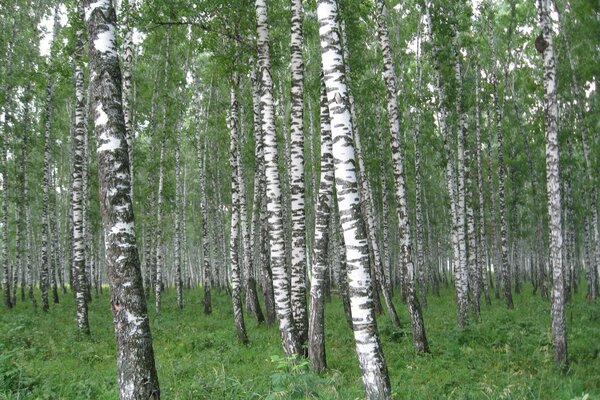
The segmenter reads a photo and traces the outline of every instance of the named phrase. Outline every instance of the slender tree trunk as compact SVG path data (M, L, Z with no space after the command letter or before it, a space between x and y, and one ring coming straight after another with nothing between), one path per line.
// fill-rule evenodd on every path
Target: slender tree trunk
M389 41L389 35L386 20L387 11L383 1L377 0L377 32L383 59L383 75L387 90L387 107L392 146L392 156L400 240L402 265L406 273L405 279L407 292L407 302L413 334L413 344L418 352L429 352L428 344L421 310L415 288L415 270L412 258L412 251L406 194L406 186L404 172L404 159L402 146L400 142L400 125L395 70L393 58Z
M231 220L230 249L232 299L233 306L234 322L239 340L244 344L248 343L243 314L240 283L240 269L239 262L240 258L239 251L239 236L240 229L239 225L240 209L240 196L244 194L240 192L237 156L238 136L238 117L237 88L239 84L239 79L235 73L232 81L229 126L231 131L230 148L230 164L232 173L231 182L232 213Z
M135 136L133 124L133 109L132 80L133 58L134 49L133 36L132 14L135 9L137 0L123 0L122 9L123 21L122 25L123 33L123 81L122 86L123 108L125 123L126 135L126 139L128 147L128 155L130 168L131 184L131 198L134 199L134 184L135 180L133 155L134 151L134 140Z
M476 126L475 131L476 163L477 167L477 188L478 208L476 217L478 222L476 226L477 244L477 253L478 275L480 277L484 292L485 299L487 305L491 305L491 299L489 289L488 276L488 248L485 236L486 227L483 178L482 169L482 164L481 149L482 145L481 138L481 128L480 123L481 119L480 108L480 93L479 82L480 72L477 66L475 78L475 122Z
M13 65L14 47L14 43L16 35L16 17L13 17L12 26L6 57L6 79L3 83L2 88L6 96L3 108L0 108L0 116L3 117L0 148L0 164L2 175L2 183L1 187L2 195L2 230L1 251L3 275L2 283L3 295L3 302L7 308L12 308L14 305L11 299L11 288L9 262L9 221L8 217L9 207L8 180L8 165L7 161L9 129L10 109L9 102L11 89L9 83L11 79Z
M348 91L349 102L356 154L359 166L358 171L358 177L359 191L361 202L361 210L365 219L365 225L367 233L370 253L373 260L371 266L374 273L373 282L378 282L374 286L374 298L376 305L379 301L377 288L381 289L385 304L393 326L399 328L401 324L392 300L392 292L390 283L386 278L385 270L376 237L375 224L373 215L375 211L374 202L372 196L372 192L367 175L362 154L362 147L360 135L358 129L357 118L354 98L351 92ZM342 21L340 27L342 36L344 57L345 61L349 60L349 52L344 22ZM349 62L345 64L346 73L350 74ZM375 309L382 309L380 305Z
M253 118L255 145L255 157L256 161L255 180L255 195L253 218L256 217L255 227L257 231L253 236L254 243L253 247L257 249L266 315L266 321L268 325L272 325L276 320L276 315L272 274L270 263L269 248L267 212L266 184L263 142L264 142L261 124L260 99L260 93L259 83L256 76L256 65L251 69L250 76L252 87Z
M235 157L239 195L240 233L241 249L243 264L243 270L245 270L245 282L247 297L246 295L247 306L254 316L257 323L260 324L264 322L264 316L259 302L258 297L251 254L250 231L247 221L247 212L245 183L243 171L244 171L241 154L242 133L242 129L238 129L237 143Z
M161 305L161 297L163 281L163 261L162 238L162 221L163 211L162 213L163 195L164 166L165 141L163 137L160 142L159 170L156 215L155 236L155 241L154 243L156 247L155 252L156 262L154 286L155 298L155 304L156 314L160 313Z
M112 1L96 2L85 0L85 20L88 32L91 79L90 92L94 114L99 172L101 211L106 241L106 257L111 295L111 304L117 344L117 358L120 400L160 399L159 385L154 362L154 355L145 299L143 294L142 279L135 237L133 207L130 188L131 182L121 94L121 76L116 48L115 28L116 18Z
M598 198L597 186L595 183L593 161L590 156L590 146L588 134L588 127L585 121L585 114L584 101L580 86L577 79L575 61L572 52L568 32L565 27L556 0L554 0L554 8L558 13L560 27L560 31L563 37L569 62L571 77L571 90L576 100L576 122L581 134L581 139L588 183L589 208L591 215L587 216L585 224L589 225L591 243L589 244L590 248L589 266L591 278L589 282L588 292L591 299L596 299L598 295L598 284L597 280L600 269L600 238L598 210L597 204Z
M42 304L42 308L45 312L49 310L49 302L48 297L50 264L49 245L49 201L50 179L51 149L51 130L53 107L52 108L53 86L50 75L47 74L48 81L46 89L46 101L44 119L44 162L42 184L42 207L41 248L40 284Z
M177 124L177 135L175 153L175 196L174 241L174 256L175 278L177 305L179 309L183 309L183 288L181 254L182 250L181 249L181 195L182 188L181 187L181 144L183 117L181 112Z
M315 206L315 241L313 250L312 275L310 289L310 305L309 332L308 337L309 341L308 354L313 372L320 372L326 368L325 338L324 327L324 290L325 276L327 272L327 266L329 235L329 227L331 220L331 212L333 197L333 158L332 154L331 129L327 99L325 88L322 82L321 95L321 114L320 118L321 134L321 175L319 189L318 201Z
M83 42L84 26L80 23L76 32L75 65L75 95L76 99L75 110L75 127L73 139L73 163L72 172L73 176L72 183L72 244L73 254L72 265L74 290L76 306L77 325L80 333L90 335L90 330L88 319L88 306L85 294L85 254L84 231L84 210L83 167L85 152L85 144L84 137L86 129L85 118L85 86L84 82L83 57L84 46ZM83 18L83 9L80 2L79 13Z
M511 274L509 261L508 226L506 211L505 187L506 173L506 167L504 162L503 137L503 116L505 95L501 105L499 93L499 82L495 55L492 55L492 61L493 65L492 70L492 82L494 89L494 102L497 142L498 172L498 192L499 204L500 226L500 243L501 267L500 271L505 301L508 309L514 309L511 287ZM494 45L493 28L490 28L490 38L491 48L494 49Z
M552 334L554 346L554 360L566 373L568 366L567 345L564 308L564 284L562 258L561 198L560 188L558 134L558 110L556 90L557 81L553 42L554 42L550 16L550 0L538 0L540 22L542 30L542 40L546 43L543 51L544 77L543 85L544 89L544 96L546 147L546 167L548 211L549 219L550 263L553 277L552 292Z
M337 189L337 199L344 236L353 322L353 327L357 352L367 399L391 399L390 382L378 334L373 305L369 260L368 242L360 208L359 193L356 173L352 126L341 44L337 5L334 0L318 0L317 5L317 16L320 28L321 48L321 57L331 122L333 146L332 151L334 160L335 182Z
M267 203L270 249L270 261L273 277L274 295L282 343L287 355L300 354L301 350L297 337L294 324L289 293L289 284L285 267L285 244L283 230L281 199L281 189L278 171L278 165L274 118L273 87L269 49L269 32L267 22L267 0L255 0L257 24L257 38L259 70L261 83L260 92L261 123L263 131Z
M468 308L469 304L468 293L468 285L469 279L467 257L467 227L465 215L466 209L465 182L465 157L466 115L463 111L461 62L460 57L460 50L457 41L457 32L453 29L453 47L455 54L455 62L454 66L457 85L456 104L456 118L458 118L457 137L457 204L455 219L458 248L458 263L455 267L455 283L457 298L458 323L460 327L465 327L468 323Z
M290 184L291 198L292 230L291 301L294 321L298 337L298 341L301 346L306 345L308 340L308 330L306 288L306 243L304 185L304 137L303 120L304 108L303 103L304 81L304 67L302 51L303 37L302 32L303 0L291 0L292 13L291 26L291 60L290 64L291 74L291 119L290 123L291 139L290 143L291 159Z

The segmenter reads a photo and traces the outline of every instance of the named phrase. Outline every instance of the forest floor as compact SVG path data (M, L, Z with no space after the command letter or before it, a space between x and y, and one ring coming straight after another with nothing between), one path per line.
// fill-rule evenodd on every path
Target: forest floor
M482 318L463 331L457 329L453 290L445 289L440 297L430 296L424 317L432 354L416 355L413 349L406 310L396 294L394 298L406 330L394 330L387 315L381 314L378 323L395 399L600 399L600 303L586 305L580 292L567 307L567 321L570 369L564 376L554 367L550 335L550 304L531 294L531 288L526 285L522 293L514 296L515 310L506 310L502 300L493 299L493 306L482 305ZM248 314L245 319L251 344L244 346L236 340L230 303L226 295L213 292L213 315L203 316L200 289L184 291L185 307L183 311L177 310L174 290L168 290L163 298L162 314L157 317L151 302L150 317L162 399L286 399L290 398L363 399L363 393L352 334L346 323L340 301L336 298L326 305L326 337L328 372L322 375L309 373L306 362L294 367L284 358L276 326L257 326ZM117 399L115 348L112 320L106 291L93 301L90 308L91 338L80 338L76 333L74 303L71 295L63 296L59 305L53 305L48 315L32 308L29 302L20 302L15 310L0 309L0 399Z

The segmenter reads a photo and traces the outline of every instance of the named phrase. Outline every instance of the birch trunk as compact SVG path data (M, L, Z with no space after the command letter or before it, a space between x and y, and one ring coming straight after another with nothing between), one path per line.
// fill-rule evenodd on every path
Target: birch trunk
M180 111L179 120L177 123L177 132L175 154L175 207L174 230L174 256L175 278L177 305L179 309L183 309L183 281L182 277L181 248L181 194L182 190L181 185L181 153L182 119L183 115Z
M306 297L306 243L304 171L304 138L303 119L304 67L302 51L303 37L302 33L303 5L303 0L291 0L291 7L292 14L291 21L291 60L290 64L291 74L291 119L290 124L291 138L290 142L291 162L290 180L292 232L291 301L294 321L298 337L298 343L302 346L307 345L308 335L307 304Z
M413 344L418 352L429 352L428 344L421 310L415 288L415 270L412 258L412 249L410 233L410 225L407 205L403 150L400 141L400 121L399 117L397 87L394 63L390 45L388 29L386 20L387 10L383 1L379 0L375 3L377 7L377 32L383 60L383 76L386 86L388 119L391 138L392 156L395 191L399 229L402 266L406 273L405 279L407 294L407 301L413 336Z
M544 88L545 129L546 143L546 169L548 209L549 221L550 263L553 276L552 293L552 333L554 348L554 358L559 367L566 373L568 366L567 345L564 309L564 275L562 261L561 195L560 190L558 132L558 110L556 88L557 82L554 52L554 41L550 15L550 0L538 0L540 22L542 30L542 36L547 46L543 52L544 78L543 84Z
M373 305L371 281L369 266L369 253L366 232L361 214L357 179L356 175L352 125L341 44L337 5L334 0L318 0L317 5L317 14L321 44L321 57L331 122L333 143L332 152L334 160L335 180L340 217L346 248L346 256L355 341L366 394L368 399L391 399L390 382L378 334Z
M274 295L281 337L282 344L287 355L300 354L301 350L295 329L289 294L289 284L285 266L285 246L282 217L281 194L281 189L278 171L278 161L274 120L273 87L269 49L269 32L267 22L267 0L255 0L257 27L257 39L260 80L260 93L261 127L263 131L267 203L270 249L270 261L273 277Z
M481 119L480 108L480 93L479 82L480 72L477 66L475 81L475 122L476 126L475 131L476 163L477 167L477 186L478 208L476 217L478 222L476 226L477 232L477 254L478 274L481 280L487 305L491 305L491 299L489 291L488 272L488 246L485 238L486 222L485 217L484 194L481 154L481 149L482 145L481 138L481 128L480 123Z
M361 211L365 220L365 226L367 234L370 254L372 259L371 267L374 273L373 279L374 299L376 306L376 310L381 310L378 294L379 287L383 296L387 311L394 327L399 328L401 324L392 300L392 295L391 286L389 282L386 278L385 270L375 234L375 226L373 214L375 209L370 185L366 173L362 151L361 138L358 130L357 119L354 97L350 91L348 91L349 103L356 154L358 164L358 178L359 192L361 204ZM344 22L342 20L340 27L342 38L342 44L344 60L349 60L349 52ZM350 74L350 68L348 62L345 65L346 74Z
M331 133L331 129L327 99L325 88L322 82L321 95L321 114L320 118L321 134L321 173L318 200L315 206L315 240L313 248L312 274L310 290L310 312L308 341L309 339L308 355L311 365L311 369L316 372L320 372L326 368L325 338L324 325L324 286L327 270L329 234L333 196L333 163Z
M240 193L239 178L239 165L237 161L238 131L238 117L237 88L239 84L239 78L235 74L232 80L229 126L231 132L230 139L230 164L232 173L231 184L232 213L231 218L230 251L231 279L232 299L234 322L239 340L244 344L248 343L243 314L242 302L241 297L239 255L239 236L240 229L239 225L240 215L240 197L244 193Z
M84 17L88 31L90 68L91 73L90 88L91 103L94 115L99 171L101 212L106 242L106 259L111 295L111 305L117 343L117 360L120 400L160 399L160 393L154 360L152 340L143 290L139 259L135 239L134 219L130 188L131 182L121 94L121 76L116 48L115 28L116 16L111 0L96 2L85 0Z

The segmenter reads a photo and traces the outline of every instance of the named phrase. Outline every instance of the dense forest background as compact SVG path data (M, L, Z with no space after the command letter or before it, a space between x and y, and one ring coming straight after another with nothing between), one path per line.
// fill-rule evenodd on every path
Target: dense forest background
M115 327L120 323L119 305L133 301L155 339L154 349L160 360L177 337L163 329L181 318L196 328L202 345L181 339L182 355L222 345L226 354L244 346L246 355L227 363L245 363L279 353L261 374L282 379L270 385L271 395L292 396L359 397L363 394L351 377L361 376L368 398L454 396L450 385L410 393L397 374L411 366L435 377L436 359L447 357L440 348L456 349L451 361L500 348L521 333L525 354L545 347L546 355L529 357L519 371L537 365L557 383L564 372L570 379L557 397L600 395L600 382L590 376L599 359L597 296L600 267L600 229L598 195L600 160L598 91L600 7L590 0L452 2L360 0L294 1L115 1L104 2L0 1L1 244L3 310L0 349L0 396L19 398L21 384L14 371L46 371L22 359L24 342L43 348L45 335L60 336L48 323L55 321L76 342L109 336L106 291L110 290ZM117 85L124 129L117 137L127 155L132 225L130 241L137 261L114 254L122 238L110 239L111 184L111 174L105 175L103 152L115 150L102 128L113 129L113 114L102 110L100 78ZM468 387L454 397L510 398L510 379L505 375L494 388ZM222 397L250 398L244 371L232 387L229 374L215 375L228 390ZM526 390L518 378L514 398L549 398L551 387ZM359 336L382 352L370 361L361 352ZM341 69L326 69L327 51L338 48ZM324 348L333 353L342 378L327 369ZM369 364L393 382L369 382ZM117 391L91 383L94 399ZM139 272L139 299L125 290ZM22 393L40 397L39 382L32 380ZM340 142L353 154L342 172ZM249 348L264 340L270 353L255 355ZM488 334L500 340L478 348L474 343ZM358 226L357 243L347 241L350 226ZM74 388L55 398L83 398ZM191 392L172 394L179 399L210 395ZM117 344L127 346L128 336L117 329ZM336 360L337 347L355 358ZM133 273L131 282L119 279L121 269ZM348 209L344 200L355 193L357 203ZM112 355L112 349L94 347L93 353ZM360 374L353 351L352 331L359 356ZM108 32L116 33L116 42L100 40ZM103 379L114 373L108 357ZM364 244L359 263L350 256ZM342 181L351 169L355 185ZM566 356L570 336L574 358ZM477 362L473 369L497 368ZM418 387L417 374L407 380ZM273 338L279 325L281 343Z

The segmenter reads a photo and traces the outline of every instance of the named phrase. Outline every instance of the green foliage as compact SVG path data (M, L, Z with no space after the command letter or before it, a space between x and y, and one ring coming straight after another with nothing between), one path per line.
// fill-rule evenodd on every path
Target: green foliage
M294 357L283 357L275 354L270 358L277 371L271 375L271 384L270 393L266 396L266 400L287 399L304 399L335 398L336 392L333 379L322 377L311 372L309 368L309 361L305 359L298 359Z
M553 366L550 331L550 304L530 295L530 287L526 285L521 295L515 297L515 310L507 311L501 301L490 307L483 306L481 319L462 331L456 327L453 291L444 290L441 297L430 296L424 315L432 353L427 355L414 354L407 312L395 298L404 330L395 330L385 314L378 319L382 343L396 399L597 399L600 395L600 383L597 372L600 368L600 305L583 303L583 293L579 293L567 307L567 327L571 368L565 376ZM156 316L151 309L150 317L162 397L170 399L360 399L364 396L354 348L353 336L346 323L341 304L336 298L326 306L326 337L328 370L323 376L312 373L306 360L283 357L277 327L248 325L250 345L242 347L235 336L230 301L224 294L214 293L213 316L203 316L200 292L190 289L184 296L188 301L183 311L177 310L174 291L165 292L162 315ZM31 309L30 303L19 303L16 310L0 312L0 399L113 399L117 397L114 333L107 294L93 300L90 311L91 338L80 338L76 333L73 298L68 294L47 314Z

